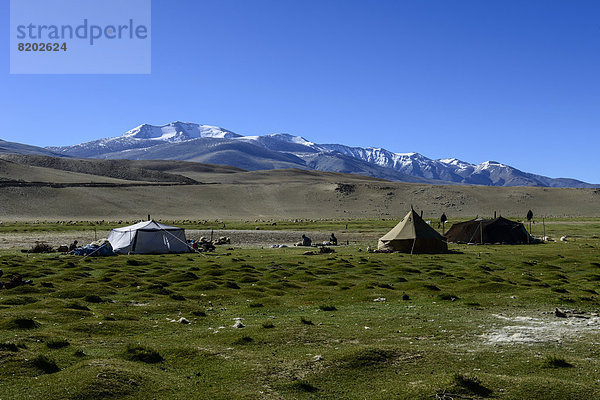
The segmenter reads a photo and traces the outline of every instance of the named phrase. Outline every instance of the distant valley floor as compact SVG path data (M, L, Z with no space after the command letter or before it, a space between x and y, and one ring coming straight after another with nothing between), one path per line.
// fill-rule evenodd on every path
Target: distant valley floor
M475 216L491 216L496 212L500 215L522 219L530 208L537 217L600 217L600 190L532 187L504 187L439 185L393 182L357 175L292 169L260 171L245 171L236 168L178 161L83 160L35 156L5 156L0 159L0 181L12 181L11 185L0 187L0 221L65 220L132 220L145 218L149 214L158 219L207 219L236 220L309 218L314 219L337 219L396 218L404 216L411 206L424 213L425 218L435 220L444 212L449 219ZM33 181L47 184L31 185Z

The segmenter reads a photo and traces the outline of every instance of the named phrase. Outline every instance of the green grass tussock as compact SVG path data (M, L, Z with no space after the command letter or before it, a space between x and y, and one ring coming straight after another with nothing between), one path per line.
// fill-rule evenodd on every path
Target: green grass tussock
M144 346L140 345L135 345L129 344L126 348L124 353L127 360L133 361L137 361L151 364L155 363L159 363L165 360L163 358L159 353L159 352L149 347Z
M138 391L145 381L139 375L117 369L104 367L96 373L89 380L85 380L83 385L79 386L68 396L69 400L91 400L114 399L127 398Z
M252 337L248 336L242 336L242 337L238 339L233 342L234 345L243 345L250 344L254 342L254 340Z
M296 380L286 385L284 388L288 390L293 392L304 393L314 393L319 391L319 389L315 386L309 382L305 380Z
M0 328L11 330L27 330L39 328L40 324L31 318L17 317L15 318L11 318L4 321L0 324Z
M38 355L30 361L30 365L41 372L46 374L50 374L55 373L61 371L54 360L44 355Z
M476 376L466 375L458 373L453 376L453 380L454 390L460 393L465 393L483 397L488 397L492 394L492 390L483 385L480 379Z
M398 351L390 349L376 348L364 348L347 355L340 359L340 364L345 368L355 369L372 368L382 367L388 365L398 358L400 354Z
M571 363L567 362L564 358L556 356L547 356L543 362L543 366L549 368L572 368L573 366Z
M51 339L46 341L46 346L50 349L60 349L68 346L71 344L65 339Z
M12 343L0 343L0 351L18 352L19 350L19 348L16 344Z
M320 305L319 308L322 311L330 312L335 311L337 311L337 308L333 305Z

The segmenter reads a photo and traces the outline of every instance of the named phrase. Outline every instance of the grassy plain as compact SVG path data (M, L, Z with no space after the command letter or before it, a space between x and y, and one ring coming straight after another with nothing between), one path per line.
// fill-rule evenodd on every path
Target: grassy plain
M358 232L373 232L382 234L393 227L402 219L403 215L398 218L332 220L326 219L295 219L291 220L271 219L241 220L202 220L198 221L184 220L158 220L163 223L178 226L187 229L209 230L207 229L224 230L282 230L305 231ZM121 226L126 226L140 221L138 220L130 221L75 221L68 223L64 221L14 222L8 222L0 223L0 233L31 232L48 232L87 231L105 231ZM600 235L600 218L585 217L587 218L547 218L544 224L539 220L532 224L532 235L541 237L545 228L546 235L563 236L593 237ZM454 219L446 224L447 229L454 223L468 220L472 217ZM433 220L431 225L441 233L441 229L437 227L437 220ZM514 216L509 218L519 221L519 218Z
M250 249L219 247L214 255L121 256L105 258L83 258L53 254L29 255L11 251L0 251L0 267L6 276L18 272L35 285L0 291L0 399L96 399L281 399L430 399L445 391L467 398L517 399L600 399L600 320L597 315L600 304L600 242L598 236L600 220L568 222L554 221L546 226L562 235L574 235L572 241L530 246L451 246L455 254L433 255L369 254L354 246L337 247L335 254L302 255L306 248ZM384 232L394 221L349 221L349 229L372 229ZM316 222L303 228L334 230L347 222ZM567 319L554 316L554 307L572 310ZM256 222L236 223L252 229ZM267 229L285 228L280 221ZM233 328L237 317L245 327ZM190 324L178 322L183 316Z

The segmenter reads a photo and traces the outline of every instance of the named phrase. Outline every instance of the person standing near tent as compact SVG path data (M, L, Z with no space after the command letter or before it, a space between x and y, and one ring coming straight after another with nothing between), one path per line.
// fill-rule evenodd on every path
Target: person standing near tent
M332 233L330 238L329 241L331 245L337 245L338 243L338 241L335 235L333 234L335 233Z
M313 241L304 234L302 236L302 244L300 245L310 247Z

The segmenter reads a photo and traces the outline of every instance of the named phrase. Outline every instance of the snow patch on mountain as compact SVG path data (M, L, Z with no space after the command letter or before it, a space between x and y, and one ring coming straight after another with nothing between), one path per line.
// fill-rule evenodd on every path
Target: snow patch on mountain
M300 136L295 136L288 134L283 133L279 133L277 134L273 134L265 135L268 137L279 140L311 147L316 145L316 144Z
M127 132L122 137L112 138L115 140L122 138L148 139L169 142L170 143L178 142L200 138L233 138L241 136L216 126L194 124L181 122L177 121L163 126L154 126L146 124L141 125Z

